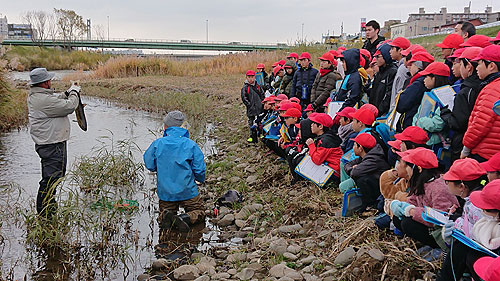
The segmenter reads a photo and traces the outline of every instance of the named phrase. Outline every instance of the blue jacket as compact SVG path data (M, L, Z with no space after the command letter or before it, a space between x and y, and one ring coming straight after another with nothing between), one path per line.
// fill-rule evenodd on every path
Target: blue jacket
M310 63L307 69L299 68L295 73L293 77L291 91L291 97L296 97L302 100L307 104L311 103L310 102L310 97L313 83L319 71L312 66ZM303 84L307 85L307 97L303 98L302 94L302 90Z
M412 125L414 115L416 114L418 109L420 105L424 94L427 90L425 86L423 81L425 77L424 76L420 76L401 93L399 99L396 109L401 115L401 116L398 122L397 129L398 132L402 132L406 128Z
M362 82L361 77L358 71L360 67L360 53L359 49L350 49L342 52L346 65L345 76L340 88L335 94L331 96L332 100L337 101L345 101L342 109L345 107L354 107L358 102L361 98L362 94Z
M144 154L144 161L145 165L148 170L157 172L157 193L161 201L184 201L198 196L198 189L195 180L199 182L204 182L205 178L206 166L204 160L204 156L200 148L193 140L189 139L189 133L186 129L178 127L170 127L165 130L164 137L155 140L149 147Z

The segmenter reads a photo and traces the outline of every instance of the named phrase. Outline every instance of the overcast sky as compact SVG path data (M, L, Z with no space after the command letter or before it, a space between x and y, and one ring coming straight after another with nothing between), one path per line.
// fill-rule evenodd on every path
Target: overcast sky
M249 1L233 0L185 0L181 1L163 0L86 0L82 1L68 0L13 0L9 1L5 0L0 6L0 13L7 16L9 23L20 23L22 14L28 10L43 10L50 11L54 8L73 9L85 19L91 18L93 26L101 24L107 36L107 16L110 16L110 38L159 39L175 39L206 40L206 20L209 19L209 41L265 42L273 43L280 42L293 42L302 36L302 24L304 24L304 36L309 40L321 40L321 34L332 33L339 34L341 23L344 22L344 31L348 33L359 32L360 18L375 19L382 25L386 19L400 19L405 23L409 13L417 13L419 7L425 7L426 12L438 12L440 8L446 6L449 12L460 12L469 4L469 0L423 0L419 1L373 0L342 1L334 0L253 0ZM499 7L493 7L494 0L474 0L471 6L472 12L483 11L487 5L492 6L494 11L500 10L500 2L495 1Z

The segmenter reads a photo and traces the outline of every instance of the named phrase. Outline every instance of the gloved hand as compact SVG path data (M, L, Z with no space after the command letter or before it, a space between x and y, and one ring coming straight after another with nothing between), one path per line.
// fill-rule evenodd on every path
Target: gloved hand
M443 226L442 231L442 237L444 241L449 245L452 237L452 233L455 228L455 224L453 221L449 221Z
M399 218L401 218L404 216L409 216L409 210L413 208L414 208L414 206L406 202L404 202L397 200L393 200L390 205L391 210L393 214Z
M68 97L72 91L74 91L78 94L80 93L81 89L81 87L74 84L72 84L70 88L67 88L69 89L65 91L65 95Z

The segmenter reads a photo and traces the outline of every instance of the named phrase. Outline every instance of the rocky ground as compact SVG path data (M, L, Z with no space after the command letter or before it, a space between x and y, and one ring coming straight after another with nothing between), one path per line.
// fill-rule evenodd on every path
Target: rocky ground
M427 262L416 253L417 245L409 238L399 238L388 232L379 230L374 224L374 212L368 212L359 217L344 218L340 216L342 197L337 188L322 190L310 183L302 182L292 185L287 165L260 145L246 143L246 120L243 107L239 101L240 76L225 77L214 77L205 86L206 78L191 78L181 81L177 78L139 78L127 79L126 84L140 83L142 93L154 88L148 81L161 82L167 88L175 84L181 92L194 88L210 99L212 108L207 112L206 121L215 124L215 129L210 135L217 140L217 153L209 157L207 180L200 190L206 201L209 223L216 226L219 242L227 242L199 251L194 247L181 245L186 255L176 261L166 254L157 254L166 257L156 260L147 272L139 276L138 280L345 280L431 280L440 266L439 262ZM222 207L217 218L213 214L214 201L231 188L243 193L245 200L229 208ZM105 92L99 92L99 88L116 81L103 80L96 83L87 81L87 85L95 92L90 94L106 97ZM213 232L215 227L208 227L201 232ZM123 102L125 97L110 97ZM230 243L237 238L238 244ZM175 239L167 238L170 243Z

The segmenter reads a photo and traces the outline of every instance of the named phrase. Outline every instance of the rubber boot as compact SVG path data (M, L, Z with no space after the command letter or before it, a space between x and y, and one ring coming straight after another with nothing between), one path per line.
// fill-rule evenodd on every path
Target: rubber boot
M173 225L175 213L168 210L165 210L163 213L160 223L160 229L166 229L164 230L170 229L174 226Z
M174 218L173 223L176 228L181 232L189 232L190 230L190 226L189 226L191 223L190 218L188 214L184 213L185 214L175 215Z

